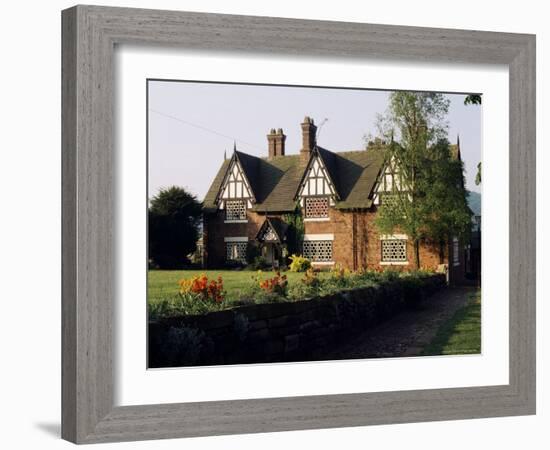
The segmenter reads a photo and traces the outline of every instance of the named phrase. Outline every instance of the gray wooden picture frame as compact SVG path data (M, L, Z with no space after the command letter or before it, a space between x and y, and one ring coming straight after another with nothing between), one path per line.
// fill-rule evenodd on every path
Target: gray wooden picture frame
M78 6L62 11L62 438L78 443L86 443L357 426L364 425L535 414L535 35L503 33L195 13L88 6ZM465 63L504 64L509 68L510 209L509 348L509 385L243 400L113 407L113 377L114 239L114 152L113 125L114 79L113 54L116 43L168 46L199 50L233 51L357 59L374 57L423 61L447 61Z

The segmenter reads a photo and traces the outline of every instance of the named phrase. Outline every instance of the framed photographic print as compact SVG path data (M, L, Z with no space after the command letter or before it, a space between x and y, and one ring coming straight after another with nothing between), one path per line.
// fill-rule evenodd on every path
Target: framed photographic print
M87 6L63 10L63 438L80 443L261 432L528 414L535 413L535 37L527 35Z

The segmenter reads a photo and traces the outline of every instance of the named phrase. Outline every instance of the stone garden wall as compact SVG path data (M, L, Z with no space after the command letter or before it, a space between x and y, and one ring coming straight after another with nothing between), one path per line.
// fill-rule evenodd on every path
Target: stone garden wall
M403 278L374 287L359 288L305 301L251 305L197 316L185 316L149 322L149 367L170 367L196 365L233 364L306 360L310 351L321 347L329 347L368 327L374 326L406 308L418 307L426 297L445 286L445 275L435 275L413 282Z

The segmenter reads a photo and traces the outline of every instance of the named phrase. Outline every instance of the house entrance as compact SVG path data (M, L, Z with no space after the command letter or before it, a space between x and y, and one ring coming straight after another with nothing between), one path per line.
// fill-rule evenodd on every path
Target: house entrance
M278 244L274 243L264 243L263 248L263 256L268 264L278 267L281 255L281 252Z
M279 218L275 217L266 217L266 219L260 228L256 238L261 247L261 254L265 259L267 264L271 265L273 268L278 269L283 255L283 249L286 245L286 232L289 226Z

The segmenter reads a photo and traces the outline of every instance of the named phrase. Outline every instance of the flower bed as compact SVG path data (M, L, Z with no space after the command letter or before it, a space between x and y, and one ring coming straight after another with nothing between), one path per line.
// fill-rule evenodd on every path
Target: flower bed
M383 272L369 271L352 271L336 267L328 273L319 273L310 268L301 273L249 272L239 289L228 292L224 289L224 281L221 276L210 278L204 274L197 275L179 280L179 293L149 302L149 318L153 320L170 317L201 314L255 304L290 302L297 302L352 289L373 286L400 278L413 286L424 278L433 274L425 271L407 272L387 271ZM291 281L286 275L293 276Z

